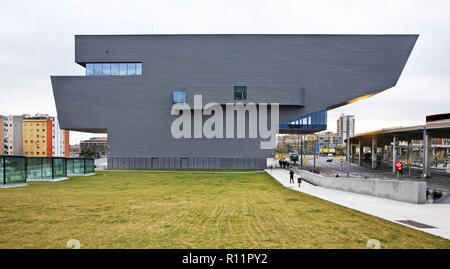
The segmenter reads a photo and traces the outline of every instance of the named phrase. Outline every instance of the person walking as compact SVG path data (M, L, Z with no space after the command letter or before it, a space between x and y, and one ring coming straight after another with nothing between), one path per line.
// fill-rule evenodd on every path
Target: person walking
M301 179L300 174L298 177L298 187L300 187L302 179L301 181Z
M290 183L294 184L295 183L294 180L294 173L291 169L289 173L290 177Z

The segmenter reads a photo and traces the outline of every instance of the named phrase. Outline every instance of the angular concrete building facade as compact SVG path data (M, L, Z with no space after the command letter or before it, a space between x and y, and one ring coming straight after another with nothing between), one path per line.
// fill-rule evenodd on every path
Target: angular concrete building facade
M213 102L223 105L237 103L279 103L279 133L305 133L326 130L326 111L370 96L395 86L418 37L417 35L81 35L75 37L75 62L86 68L86 76L52 76L51 80L61 129L87 132L108 133L108 168L177 168L222 169L265 168L267 158L274 153L274 149L261 149L262 137L252 138L174 138L171 133L172 121L178 117L170 114L175 94L182 93L184 102L192 106L195 95L201 95L203 104ZM209 117L203 115L203 122ZM250 118L246 115L246 125Z

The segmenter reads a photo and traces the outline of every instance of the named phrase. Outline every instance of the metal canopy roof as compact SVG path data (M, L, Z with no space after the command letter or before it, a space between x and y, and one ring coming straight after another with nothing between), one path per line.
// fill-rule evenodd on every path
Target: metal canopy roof
M425 125L416 125L418 126L402 127L398 127L382 129L367 132L354 135L349 139L353 143L358 144L361 139L361 144L367 145L371 145L372 141L372 138L377 138L377 145L388 145L393 141L393 137L396 136L398 141L419 140L423 140L423 132ZM435 124L430 124L426 125L427 134L434 138L450 138L450 123L437 123Z

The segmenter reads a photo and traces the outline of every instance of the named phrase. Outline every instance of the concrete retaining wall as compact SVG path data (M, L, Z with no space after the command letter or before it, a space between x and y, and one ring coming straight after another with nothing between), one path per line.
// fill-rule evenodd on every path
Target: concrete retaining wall
M426 189L427 187L426 182L418 181L396 180L374 179L349 178L343 177L326 177L303 170L300 173L300 177L304 180L312 184L328 188L357 193L375 196L390 199L402 201L419 204L425 203L426 199Z

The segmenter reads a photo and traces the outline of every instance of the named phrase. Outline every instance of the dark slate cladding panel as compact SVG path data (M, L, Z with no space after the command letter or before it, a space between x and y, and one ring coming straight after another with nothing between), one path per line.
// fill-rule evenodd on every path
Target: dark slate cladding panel
M108 168L131 169L151 169L149 168L157 169L180 168L217 169L265 169L266 158L253 158L248 160L241 158L201 158L193 157L171 158L150 157L144 158L122 157L108 157ZM173 159L174 167L169 166ZM195 163L199 164L194 167Z
M215 159L214 163L215 161L214 168L216 169L220 169L221 165L220 167L220 158L215 158Z
M173 90L186 90L187 103L192 103L193 94L204 94L204 103L211 101L233 103L233 86L247 86L247 102L280 102L280 121L287 120L321 109L338 107L356 98L377 93L395 86L418 37L417 35L113 35L109 36L93 35L75 36L75 61L81 64L100 62L142 62L142 76L52 76L51 81L61 129L92 132L108 132L109 157L121 157L116 165L113 160L112 166L125 167L137 166L128 157L158 157L158 168L168 168L171 164L165 158L194 157L211 158L238 158L231 164L234 169L253 167L252 159L263 159L273 155L274 150L263 150L260 146L261 139L208 139L204 138L190 139L174 139L170 132L172 121L177 117L170 115ZM216 168L207 160L199 158L188 163L194 168Z
M233 164L233 159L231 158L223 158L218 160L220 160L218 167L220 167L232 169L234 167Z
M197 168L199 169L203 169L204 167L203 163L204 164L203 158L197 158Z
M181 158L180 160L181 164L181 168L184 169L190 168L189 167L189 158Z

